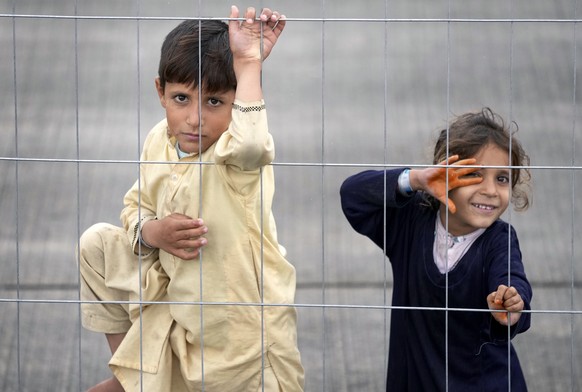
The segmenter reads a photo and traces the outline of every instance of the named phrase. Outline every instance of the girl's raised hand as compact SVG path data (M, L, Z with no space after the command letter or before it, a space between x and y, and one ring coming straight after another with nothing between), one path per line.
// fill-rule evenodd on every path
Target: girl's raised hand
M481 183L482 177L476 177L462 178L465 176L476 171L481 170L477 167L464 167L464 165L475 165L476 161L474 158L459 160L459 155L453 155L448 159L438 164L443 166L448 165L453 165L453 167L433 167L421 170L417 178L420 184L419 188L427 192L438 200L443 204L447 203L451 213L456 213L456 206L448 197L448 191L452 190L456 188ZM448 179L448 189L447 186L447 177Z
M229 27L230 44L233 56L242 60L247 59L251 61L262 61L267 58L282 32L286 23L284 15L280 15L279 12L264 8L259 17L259 21L256 20L256 11L252 6L246 9L244 16L245 20L241 22L237 20L229 20ZM230 18L239 18L239 10L234 4L231 8ZM262 54L261 51L261 32L262 34Z
M487 297L487 301L489 309L494 310L504 310L511 313L511 314L504 312L490 312L496 321L502 325L507 326L508 324L513 325L519 320L522 311L524 307L524 302L514 286L509 287L504 285L499 285L497 290L491 293Z

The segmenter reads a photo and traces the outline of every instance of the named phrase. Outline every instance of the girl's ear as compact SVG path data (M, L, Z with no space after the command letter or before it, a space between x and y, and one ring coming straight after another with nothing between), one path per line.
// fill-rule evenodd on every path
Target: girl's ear
M164 90L162 86L161 87L160 79L161 78L157 77L155 79L155 84L156 90L158 94L162 107L166 108L166 104Z

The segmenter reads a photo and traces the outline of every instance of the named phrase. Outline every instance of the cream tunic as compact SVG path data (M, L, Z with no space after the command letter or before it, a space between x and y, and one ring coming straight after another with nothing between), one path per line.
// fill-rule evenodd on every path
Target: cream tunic
M274 188L273 168L269 164L274 157L273 140L268 131L266 112L262 102L246 103L236 102L229 129L200 157L196 154L179 159L175 147L175 139L168 136L166 119L156 125L146 139L141 159L140 179L126 194L121 219L134 249L138 249L137 227L140 220L164 217L172 213L181 213L193 217L201 217L209 229L206 236L209 244L202 249L201 258L189 261L177 258L161 250L141 258L142 269L134 255L133 267L127 268L106 284L111 289L131 290L129 312L132 325L123 342L110 361L110 366L126 390L139 390L142 381L146 391L201 391L203 383L205 391L255 391L260 384L262 367L270 365L283 391L300 391L303 387L303 372L297 347L296 328L296 312L293 306L295 291L295 268L285 259L277 240L276 229L271 210ZM137 304L141 301L164 301L159 304Z

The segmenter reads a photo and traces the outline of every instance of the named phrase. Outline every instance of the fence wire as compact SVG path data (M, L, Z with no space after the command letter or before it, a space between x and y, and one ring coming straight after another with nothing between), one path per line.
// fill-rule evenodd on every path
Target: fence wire
M519 126L518 136L532 159L534 205L525 213L509 212L503 217L518 230L526 272L534 290L531 329L514 340L530 391L582 391L582 321L579 225L580 160L577 155L581 138L579 100L579 1L512 1L492 8L490 2L406 1L334 2L261 2L287 14L286 33L266 63L262 78L270 124L277 150L275 169L277 185L274 209L280 239L297 271L297 292L295 304L196 301L174 304L235 307L296 306L299 316L298 336L308 391L384 391L391 309L457 312L485 312L481 309L399 307L391 305L392 273L382 251L351 230L340 210L338 190L344 178L367 168L426 167L435 135L456 114L488 105ZM55 390L84 390L110 375L107 362L110 355L104 338L81 329L78 267L75 263L79 234L99 220L118 224L123 194L137 178L141 145L148 131L163 116L153 86L161 42L167 32L185 18L224 20L231 4L220 1L96 2L80 1L0 1L0 119L0 215L3 221L0 231L0 389L7 391L38 391L52 384Z

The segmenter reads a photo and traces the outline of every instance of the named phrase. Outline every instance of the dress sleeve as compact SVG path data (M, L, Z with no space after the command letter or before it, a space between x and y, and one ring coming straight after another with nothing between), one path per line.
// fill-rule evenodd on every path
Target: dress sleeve
M513 227L507 223L502 221L497 221L498 233L491 242L489 246L489 261L488 286L489 292L495 291L500 284L509 285L514 286L524 301L524 310L531 310L532 289L525 272L517 234ZM531 321L531 313L522 313L519 320L510 330L510 339L529 329ZM507 327L499 324L491 316L491 335L494 340L499 341L507 341Z
M265 105L263 100L254 102L244 103L238 100L235 100L232 111L232 120L226 132L218 139L215 151L215 159L217 164L226 165L232 165L237 167L243 171L249 171L256 170L272 162L274 158L274 144L272 136L269 132Z
M392 220L393 209L403 207L410 202L412 198L404 196L398 191L397 185L399 175L405 169L396 169L384 171L365 171L352 176L345 180L340 189L341 206L345 216L350 224L357 232L370 238L378 247L383 247L384 237L384 232L383 228L385 223Z

